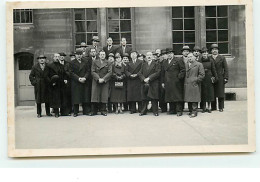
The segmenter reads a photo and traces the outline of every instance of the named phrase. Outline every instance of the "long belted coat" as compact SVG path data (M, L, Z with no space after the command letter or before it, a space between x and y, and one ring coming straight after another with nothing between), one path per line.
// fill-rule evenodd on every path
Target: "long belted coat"
M35 100L37 104L40 103L49 103L49 85L50 81L48 76L49 72L49 69L46 63L44 70L42 70L39 63L37 63L37 64L33 66L29 76L29 79L31 83L34 87Z
M184 84L184 101L187 102L200 102L201 100L201 82L203 79L205 75L204 69L202 64L196 61L195 61L189 66L188 62L185 66L186 68L186 72Z
M161 69L160 64L159 64L155 62L153 60L149 66L147 62L146 62L143 64L141 69L139 73L138 74L142 84L141 90L142 100L148 100L153 99L158 100L159 98L159 81ZM145 84L144 79L149 77L149 85Z
M162 70L161 77L162 83L166 84L165 85L165 102L182 102L184 98L184 92L183 92L185 72L186 72L184 62L176 58L173 58L170 63L170 65L168 60L165 60L162 65Z
M90 70L90 66L87 60L81 59L81 63L76 59L70 63L70 68L71 84L71 88L72 104L76 104L87 103L91 101L90 99L91 97L91 93L89 89L90 85L87 81L91 73ZM85 83L83 83L79 82L79 78L82 77L86 78L86 79Z
M218 83L217 81L214 85L214 91L215 97L225 98L225 86L224 79L228 79L229 75L228 68L227 64L226 59L224 56L220 55L218 55L215 60L211 55L210 59L211 58L213 59L215 64L216 70L218 77Z
M126 65L125 73L127 77L127 101L130 102L137 102L142 101L141 92L141 86L142 86L140 78L137 76L133 78L129 76L133 74L139 74L137 73L141 70L143 62L142 61L137 59L135 63L134 64L132 60Z
M112 63L109 63L108 60L104 59L101 63L101 60L99 59L94 60L92 63L91 71L93 79L92 84L92 91L91 102L103 103L107 103L108 102L109 92L109 81L112 75ZM104 79L104 83L100 83L98 82L99 78L103 78Z

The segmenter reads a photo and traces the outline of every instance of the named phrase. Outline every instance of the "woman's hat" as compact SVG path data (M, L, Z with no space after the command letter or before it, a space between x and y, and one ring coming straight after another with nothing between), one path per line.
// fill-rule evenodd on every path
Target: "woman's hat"
M186 50L191 51L190 47L188 45L184 45L186 46L182 46L184 47L180 50L182 51Z
M204 46L201 50L201 52L207 52L209 50L205 47Z

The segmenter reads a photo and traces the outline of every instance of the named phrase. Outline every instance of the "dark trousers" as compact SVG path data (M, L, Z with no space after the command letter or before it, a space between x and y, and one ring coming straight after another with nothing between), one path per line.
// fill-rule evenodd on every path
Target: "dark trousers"
M97 114L98 110L103 113L106 113L107 111L106 107L106 103L92 103L91 105L91 109L93 114Z
M218 109L224 109L224 98L222 98L218 97ZM216 97L215 100L211 102L211 104L212 110L216 110L217 108Z
M197 115L198 103L199 102L188 102L188 106L189 112L191 112L193 114Z
M136 103L136 102L131 101L133 102L128 102L129 104L129 110L133 112L137 112ZM142 102L137 102L138 104L138 112L141 112L142 106Z
M158 100L151 100L152 105L151 109L152 107L152 111L154 114L158 114ZM148 100L144 100L142 103L142 107L141 112L142 114L146 114L147 112L147 108L149 101Z
M50 108L49 103L45 103L45 107L46 115L50 114ZM42 111L41 107L41 103L37 103L37 114L40 114L41 116Z
M87 103L82 103L83 115L87 115L88 114L87 111ZM79 112L79 104L74 104L74 109L73 107L74 111L74 114L78 114Z
M159 101L159 107L160 107L162 112L167 112L167 103L163 102L164 101Z
M169 105L170 108L169 111L174 114L181 113L182 113L183 108L182 110L183 105L182 107L182 102L170 102Z
M130 103L127 102L123 103L124 109L124 111L128 111L129 109L129 104Z
M182 110L186 109L185 108L185 102L181 102Z

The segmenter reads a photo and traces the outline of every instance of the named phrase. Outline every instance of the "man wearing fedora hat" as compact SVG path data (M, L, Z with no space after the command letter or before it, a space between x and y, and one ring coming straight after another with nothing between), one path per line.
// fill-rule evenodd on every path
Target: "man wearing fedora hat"
M96 51L96 53L99 53L102 49L103 48L99 46L99 41L100 43L99 38L98 36L93 36L91 40L92 41L92 45L89 46L86 50L86 57L91 57L91 56L90 52L93 47Z
M163 79L162 76L162 71L161 73L159 87L159 106L161 110L162 113L167 112L167 103L165 101L165 90L162 86ZM166 49L162 49L160 53L160 56L158 60L159 60L158 63L159 63L161 67L161 71L163 69L163 65L165 61L166 61L168 57L167 54L168 48Z
M201 50L199 46L194 46L193 51L193 55L195 56L195 60L199 62L202 62L200 61L201 57Z
M87 48L87 44L85 42L81 42L80 47L82 50L82 57L87 57L87 52L86 54Z
M71 91L72 101L74 112L73 116L77 118L79 111L79 104L82 104L83 111L83 115L88 115L87 104L90 103L91 93L90 94L89 84L87 81L91 73L90 70L90 66L88 62L84 59L82 59L82 49L78 48L75 53L76 59L71 62L70 65L71 86Z
M46 113L47 116L51 116L50 112L49 99L49 86L50 80L48 76L49 72L49 69L46 64L46 56L42 55L39 55L37 58L38 62L37 64L33 66L29 76L29 79L31 83L34 87L35 100L37 105L37 116L38 118L42 117L42 113L41 104L44 103L45 103L45 107Z
M161 75L162 81L162 85L161 85L165 90L165 102L170 104L170 109L169 114L177 114L177 116L181 116L182 114L182 102L184 101L183 94L184 90L183 86L183 82L185 75L185 67L184 62L176 58L172 49L168 47L167 52L167 60L164 61L162 67L162 71Z
M228 81L229 74L228 73L228 68L227 64L226 59L225 57L219 54L219 49L217 44L212 44L210 49L212 54L211 57L214 61L218 77L218 81L214 84L214 89L215 101L212 102L212 110L216 110L217 108L216 102L216 98L218 98L218 108L220 112L223 112L224 106L225 89L225 85Z

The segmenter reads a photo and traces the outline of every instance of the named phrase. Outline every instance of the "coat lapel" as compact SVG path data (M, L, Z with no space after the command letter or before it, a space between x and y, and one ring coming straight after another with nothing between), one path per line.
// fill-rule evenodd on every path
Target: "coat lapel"
M153 60L150 65L150 67L147 62L148 70L147 72L148 74L149 75L153 68L155 64Z

